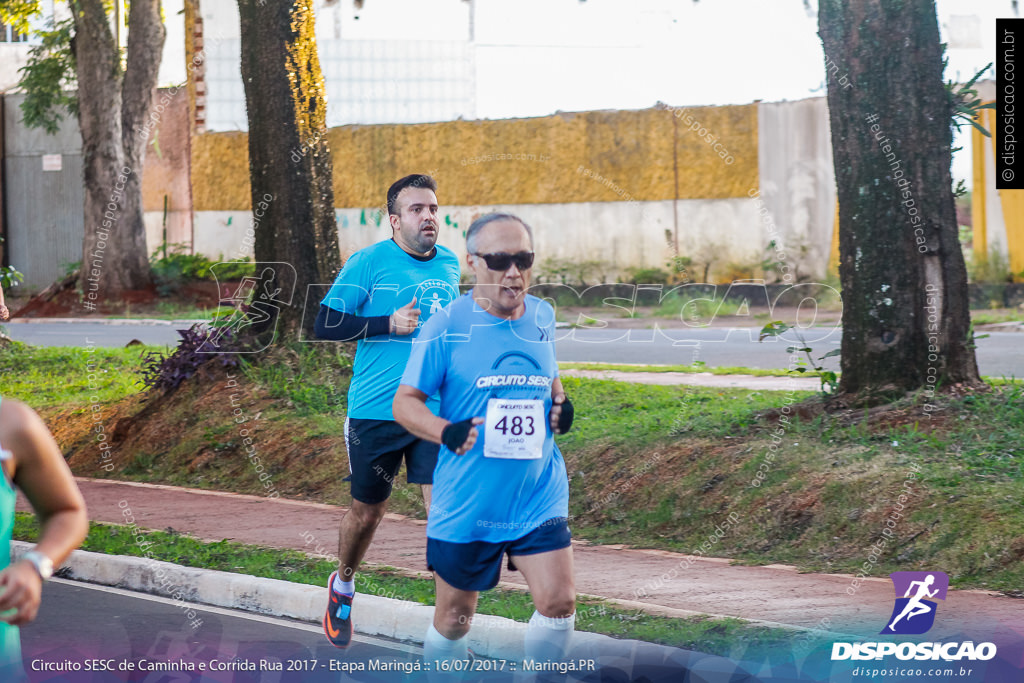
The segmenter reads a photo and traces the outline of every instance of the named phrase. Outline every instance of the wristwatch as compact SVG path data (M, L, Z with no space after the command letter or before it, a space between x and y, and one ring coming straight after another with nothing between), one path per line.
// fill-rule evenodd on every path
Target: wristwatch
M42 553L34 550L24 552L20 559L25 560L31 563L43 581L47 580L52 576L54 567L51 559Z

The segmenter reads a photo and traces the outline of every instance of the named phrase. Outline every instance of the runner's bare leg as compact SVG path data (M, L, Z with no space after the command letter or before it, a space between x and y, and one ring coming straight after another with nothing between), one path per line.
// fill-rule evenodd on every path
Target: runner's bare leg
M351 581L372 541L374 534L386 511L387 501L374 504L369 504L353 499L350 509L343 517L339 531L339 556L338 575L342 581Z

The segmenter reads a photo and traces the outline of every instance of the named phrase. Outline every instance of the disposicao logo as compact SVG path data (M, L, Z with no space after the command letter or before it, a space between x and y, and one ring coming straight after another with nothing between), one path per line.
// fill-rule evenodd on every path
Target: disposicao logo
M887 634L913 635L926 633L933 626L938 604L932 599L945 600L949 583L948 575L943 572L895 572L889 575L894 585L896 597L894 609L887 625L880 633Z
M886 626L879 634L886 635L915 635L924 634L932 628L937 611L937 600L945 600L949 584L948 575L943 572L895 572L890 575L895 591L895 604ZM959 642L892 642L834 643L831 655L831 660L863 660L880 659L892 655L901 660L935 660L954 661L964 659L973 661L992 659L998 650L993 643L985 642L976 645L971 641Z

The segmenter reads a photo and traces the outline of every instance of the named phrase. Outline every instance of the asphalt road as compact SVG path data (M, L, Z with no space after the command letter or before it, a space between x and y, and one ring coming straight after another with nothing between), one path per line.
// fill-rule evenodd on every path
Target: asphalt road
M174 323L167 321L158 321L147 323L117 321L104 323L100 322L7 322L0 326L13 339L35 345L54 346L86 346L93 345L103 347L123 346L135 339L147 345L175 345L179 338L177 329L189 327L190 323L178 321Z
M710 367L737 366L767 369L787 368L791 360L785 349L798 341L769 338L758 343L759 328L631 329L576 329L559 330L557 337L557 356L560 361L581 361L635 364L691 364L700 360ZM840 332L832 328L813 328L804 336L816 359L839 346ZM838 359L834 357L825 360L823 366L838 371Z
M53 579L45 585L39 617L21 630L23 661L31 683L101 683L130 681L144 683L309 683L358 681L362 683L494 683L556 681L563 683L640 680L674 683L686 677L687 670L706 683L750 680L736 664L722 658L635 641L624 641L610 652L596 651L581 643L567 657L580 665L580 670L569 674L527 673L519 661L478 658L461 666L472 667L464 672L437 671L437 664L424 661L420 647L357 635L348 649L340 651L327 643L319 626L230 610L187 604L181 605L169 599L83 583Z
M143 681L147 683L171 683L190 681L216 681L220 683L279 683L297 681L399 681L403 673L371 671L371 666L423 667L421 648L359 636L346 651L329 646L319 626L216 608L192 606L180 607L172 600L93 585L55 579L45 585L40 613L36 621L22 629L22 650L26 670L32 682L70 682ZM44 670L71 666L79 669L71 672ZM193 617L185 610L195 609ZM195 629L192 621L201 622Z
M561 329L556 333L558 360L642 364L688 364L698 360L710 366L742 366L767 369L789 367L790 361L786 348L796 339L756 341L760 328L711 327L683 329ZM177 328L187 326L181 323L33 323L7 323L3 325L12 338L32 344L62 346L123 346L135 338L147 344L172 345L178 340ZM978 342L977 356L981 374L994 377L1024 377L1024 334L1009 332L994 332ZM822 327L806 330L804 339L813 350L816 358L839 347L841 331L837 328ZM824 362L825 367L838 370L838 359L833 357Z

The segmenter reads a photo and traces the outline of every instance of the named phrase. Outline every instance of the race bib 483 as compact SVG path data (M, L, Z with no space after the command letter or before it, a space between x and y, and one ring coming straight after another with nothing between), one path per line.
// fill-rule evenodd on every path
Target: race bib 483
M512 459L537 459L541 457L546 433L546 426L543 400L503 399L493 398L488 400L485 427L484 457Z

